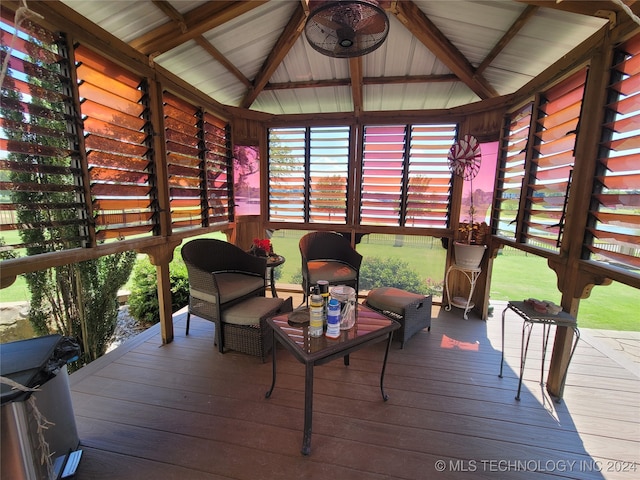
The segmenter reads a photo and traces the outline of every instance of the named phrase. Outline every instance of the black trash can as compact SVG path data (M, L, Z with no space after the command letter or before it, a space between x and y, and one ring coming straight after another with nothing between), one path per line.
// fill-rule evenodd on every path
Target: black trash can
M71 339L57 334L0 345L0 374L4 377L1 387L1 403L0 474L2 480L21 480L62 478L61 471L79 444L79 440L71 400L66 363L79 357L80 347ZM37 392L25 392L6 384L4 378L28 388L38 388ZM37 427L43 424L43 419L51 423L45 430ZM42 460L48 452L51 460L50 466Z

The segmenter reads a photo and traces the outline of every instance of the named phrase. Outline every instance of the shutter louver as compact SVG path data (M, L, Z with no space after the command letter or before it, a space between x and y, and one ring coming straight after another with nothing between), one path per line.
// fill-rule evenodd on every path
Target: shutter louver
M360 212L362 225L377 225L428 228L447 228L448 222L451 188L451 174L448 168L447 156L456 135L456 125L405 125L365 126L364 130L362 199Z
M574 163L574 150L586 79L586 70L582 70L545 93L539 107L531 167L530 181L527 189L525 242L530 244L557 251L559 247L559 238L563 227L565 202Z
M205 147L205 155L206 197L205 204L207 211L207 219L206 224L209 226L229 222L229 207L231 200L232 181L230 172L231 158L231 149L229 128L224 122L205 111L203 118L203 132Z
M82 45L77 47L75 53L86 148L97 240L102 241L127 238L136 235L151 235L156 224L154 217L154 203L155 195L152 176L150 137L150 126L146 114L144 82L142 78L103 58Z
M617 50L614 55L614 65L611 71L611 83L609 87L608 103L605 108L605 118L596 175L585 245L585 250L591 259L610 263L632 269L640 269L640 165L640 34L635 37Z
M4 78L0 107L0 167L2 174L0 181L0 224L3 231L18 231L20 235L11 235L2 249L26 248L28 255L83 246L88 241L87 214L80 185L81 171L77 166L79 162L76 137L73 131L75 115L66 113L74 110L70 95L71 81L63 72L69 70L69 62L62 49L65 42L61 37L27 20L22 23L10 53L4 46L10 44L14 32L12 18L3 18L4 23L0 28L2 39L1 61L10 54L7 73Z
M204 164L202 156L203 146L200 139L200 113L197 108L167 92L163 92L163 106L167 159L169 196L170 202L172 230L179 230L187 228L196 228L203 224L204 208L201 190L203 186Z
M446 228L448 224L450 199L451 195L451 174L448 164L448 153L456 138L456 125L412 125L409 155L408 184L406 210L406 220L403 226L414 227Z
M309 177L310 181L309 198L309 223L333 223L342 224L346 222L349 145L350 127L311 127L309 133L310 137L309 152Z
M515 238L520 198L525 171L525 160L527 152L527 144L530 132L533 104L529 104L510 115L506 120L503 137L500 142L498 177L498 182L496 194L497 206L494 212L494 225L497 225L497 234L507 238Z
M172 227L174 231L196 228L228 222L229 218L230 191L229 178L231 151L226 123L216 117L167 92L163 92L163 107L167 157L168 179Z
M269 182L269 220L273 222L292 222L301 223L305 222L306 188L306 172L305 168L306 144L306 128L273 128L269 130L269 162L268 166Z
M402 201L403 185L404 178L406 125L396 125L394 126L364 126L364 141L362 165L362 175L360 221L361 225L374 225L399 226Z

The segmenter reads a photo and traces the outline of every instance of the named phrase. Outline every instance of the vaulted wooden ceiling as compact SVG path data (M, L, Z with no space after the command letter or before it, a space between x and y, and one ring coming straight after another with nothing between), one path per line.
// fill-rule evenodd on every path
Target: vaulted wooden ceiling
M92 2L84 0L62 0L65 4L146 55L155 62L221 103L275 114L433 109L449 108L485 99L513 93L607 24L614 24L626 13L618 0L596 1L543 0L539 1L403 0L384 0L379 3L390 18L390 32L384 44L372 53L351 59L327 57L311 48L303 33L310 7L307 1L202 1L164 0L121 2ZM640 10L636 0L624 0L634 13Z

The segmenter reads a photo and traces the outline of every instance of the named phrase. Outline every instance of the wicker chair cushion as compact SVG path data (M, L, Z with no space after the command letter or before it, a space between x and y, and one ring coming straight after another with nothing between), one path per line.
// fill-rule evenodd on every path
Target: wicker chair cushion
M216 273L216 280L218 284L220 292L220 304L228 303L227 302L249 294L254 291L264 288L264 280L262 277L237 273Z
M344 263L332 261L308 261L309 279L309 284L313 285L317 283L318 280L326 280L331 284L337 284L341 282L355 281L357 277L358 272Z
M367 304L379 310L393 312L404 317L405 313L405 307L419 299L425 299L424 295L409 292L392 287L381 287L371 290L369 293L366 300Z
M271 313L276 312L284 300L279 298L256 297L252 297L223 311L222 314L222 322L237 325L259 325L260 319L267 316Z

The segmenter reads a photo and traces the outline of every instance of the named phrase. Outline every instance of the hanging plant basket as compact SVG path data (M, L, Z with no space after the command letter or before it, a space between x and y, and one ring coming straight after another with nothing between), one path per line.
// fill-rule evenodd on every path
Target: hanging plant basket
M481 262L487 247L484 245L467 244L458 242L454 242L455 262L458 267L468 269L475 269L479 268Z

